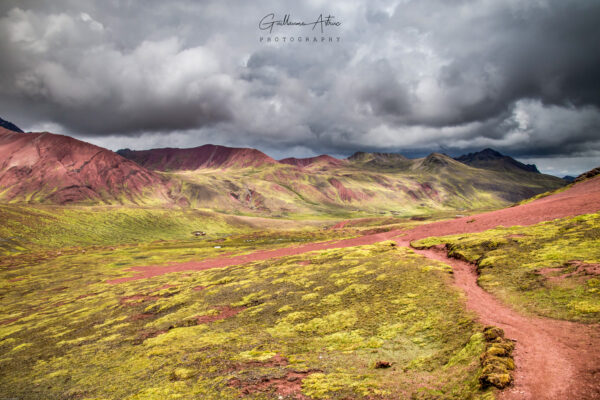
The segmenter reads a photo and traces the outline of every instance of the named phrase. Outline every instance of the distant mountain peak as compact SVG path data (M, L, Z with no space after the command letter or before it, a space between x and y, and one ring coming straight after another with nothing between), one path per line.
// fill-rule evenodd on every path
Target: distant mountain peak
M1 118L0 119L0 127L11 131L20 133L24 133L21 129L14 124Z
M418 163L413 167L417 169L432 171L434 170L449 169L449 168L454 169L462 165L446 154L434 152L423 158L418 160Z
M502 158L503 156L501 153L491 148L486 148L481 151L477 153L473 153L476 154L478 154L483 157L485 157Z
M472 167L495 170L521 170L536 173L540 173L535 164L525 164L520 162L509 156L503 154L491 148L487 148L481 151L466 154L454 159Z

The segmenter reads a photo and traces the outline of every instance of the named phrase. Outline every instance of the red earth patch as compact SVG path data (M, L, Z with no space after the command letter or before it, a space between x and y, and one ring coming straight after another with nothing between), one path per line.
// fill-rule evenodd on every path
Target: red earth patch
M550 281L558 281L567 278L582 278L596 276L600 275L600 264L596 263L587 263L577 260L571 260L564 267L548 268L543 268L537 271L544 276ZM575 269L566 273L560 273L570 269L569 267L575 267Z
M226 319L231 317L248 308L246 307L240 307L222 306L218 308L220 314L214 315L210 315L200 316L196 317L198 324L211 323L220 320Z
M150 318L154 315L153 314L147 313L142 313L138 314L135 314L130 317L130 320L134 321L139 320Z
M234 378L229 381L229 386L240 389L242 396L251 394L266 393L274 393L280 396L300 400L310 400L310 398L302 393L302 380L312 373L320 371L314 370L309 371L289 371L282 377L271 377L265 376L258 379L245 381Z

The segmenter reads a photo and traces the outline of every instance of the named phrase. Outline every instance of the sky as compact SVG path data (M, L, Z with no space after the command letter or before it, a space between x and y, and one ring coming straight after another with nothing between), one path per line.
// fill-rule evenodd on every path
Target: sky
M270 1L175 0L171 1L1 0L0 7L0 116L27 131L47 131L69 135L114 150L122 148L192 147L208 143L259 149L276 158L311 156L326 153L340 157L359 151L399 152L415 158L436 151L455 156L489 147L528 163L536 163L541 171L559 176L576 175L600 164L600 0L416 0ZM274 25L271 33L259 22L282 21L287 14L288 21L307 25ZM327 18L336 24L313 24Z

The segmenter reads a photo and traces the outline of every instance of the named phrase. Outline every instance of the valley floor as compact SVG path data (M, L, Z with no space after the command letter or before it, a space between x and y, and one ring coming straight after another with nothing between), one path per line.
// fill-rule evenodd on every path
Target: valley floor
M229 234L187 239L136 242L135 223L151 228L157 214L152 211L110 211L123 218L124 245L107 241L93 245L65 247L76 231L74 223L66 233L57 229L52 247L44 248L31 229L30 249L19 235L3 242L4 255L0 261L0 394L21 399L238 399L494 399L600 399L600 385L597 377L600 343L600 282L597 268L600 264L600 197L586 181L567 191L509 209L433 223L376 221L340 223L333 229L314 229L315 224L291 231L257 230L255 225L218 216L219 223ZM502 392L480 385L481 355L488 350L482 325L493 325L504 329L508 338L516 340L514 384ZM79 216L7 207L1 211L20 224L52 229L52 219L74 220ZM209 229L211 214L178 215L174 223L165 215L156 234L189 232L190 220L203 221ZM518 224L528 226L501 228Z

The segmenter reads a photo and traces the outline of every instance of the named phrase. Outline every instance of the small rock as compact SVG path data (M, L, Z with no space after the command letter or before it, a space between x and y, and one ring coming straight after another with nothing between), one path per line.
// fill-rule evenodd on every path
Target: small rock
M391 363L386 361L377 361L375 365L375 368L378 369L382 369L389 368L391 367Z

